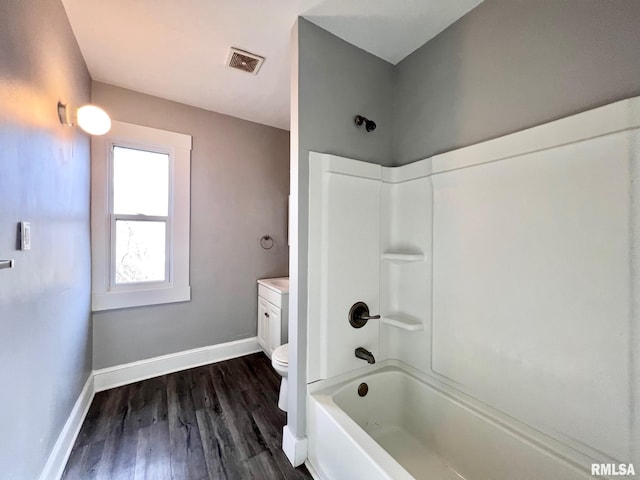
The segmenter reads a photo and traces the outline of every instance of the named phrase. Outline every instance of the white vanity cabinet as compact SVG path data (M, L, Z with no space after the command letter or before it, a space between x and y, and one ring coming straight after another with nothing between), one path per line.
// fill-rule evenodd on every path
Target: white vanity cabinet
M257 336L259 344L270 358L276 347L288 342L288 277L280 277L282 278L262 279L258 280L258 305Z

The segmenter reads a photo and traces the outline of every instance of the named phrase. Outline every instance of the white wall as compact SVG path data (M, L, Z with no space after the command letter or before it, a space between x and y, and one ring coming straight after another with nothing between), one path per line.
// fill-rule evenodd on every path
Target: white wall
M380 358L379 339L379 320L372 320L362 327L357 329L351 326L348 320L348 313L356 302L366 302L372 316L379 313L380 303L379 287L380 277L379 261L380 255L380 208L382 181L382 166L312 152L310 156L309 201L309 259L308 282L308 369L307 382L333 377L350 370L367 365L365 361L355 357L355 348L362 347L372 352L375 357Z
M401 168L387 169L387 183L383 186L381 241L381 253L404 252L422 254L424 258L418 261L406 261L381 258L381 274L380 293L381 311L383 315L407 320L416 323L416 330L401 329L395 324L382 323L380 347L385 358L396 358L423 370L429 365L431 356L431 346L430 337L432 301L431 277L432 257L432 183L428 175L430 171L428 161Z
M484 402L535 427L577 440L618 460L629 460L630 410L630 370L629 171L630 156L628 134L620 133L521 156L434 175L433 268L433 295L432 370Z

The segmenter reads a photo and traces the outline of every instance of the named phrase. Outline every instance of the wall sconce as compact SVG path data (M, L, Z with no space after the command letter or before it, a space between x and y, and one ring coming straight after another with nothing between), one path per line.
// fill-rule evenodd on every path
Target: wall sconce
M58 115L61 123L68 126L77 125L86 132L91 135L105 135L111 128L111 120L108 114L101 108L94 105L85 105L75 109L58 101Z

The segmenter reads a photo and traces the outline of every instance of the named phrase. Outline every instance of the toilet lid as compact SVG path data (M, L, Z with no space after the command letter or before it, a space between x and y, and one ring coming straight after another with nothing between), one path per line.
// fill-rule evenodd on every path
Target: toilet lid
M275 361L280 364L288 365L288 344L285 344L278 347L273 351L272 358Z

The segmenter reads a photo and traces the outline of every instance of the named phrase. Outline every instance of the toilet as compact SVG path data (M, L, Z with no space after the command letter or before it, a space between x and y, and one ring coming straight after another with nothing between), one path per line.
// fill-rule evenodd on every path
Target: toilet
M272 354L272 366L277 373L282 376L282 379L279 396L278 407L287 413L288 391L288 382L287 378L288 374L288 344L283 344L275 349Z

